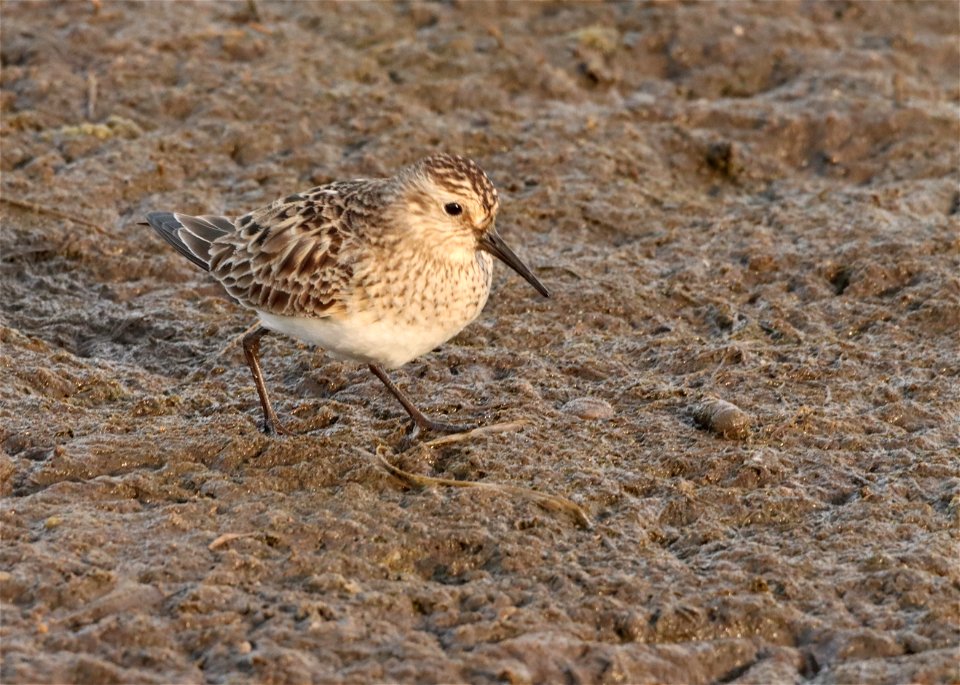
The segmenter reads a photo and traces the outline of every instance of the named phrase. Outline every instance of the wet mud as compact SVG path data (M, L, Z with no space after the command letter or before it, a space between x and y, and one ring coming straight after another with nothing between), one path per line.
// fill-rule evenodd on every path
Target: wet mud
M0 247L0 585L3 683L340 682L956 682L960 622L960 568L958 184L959 30L956 3L591 4L125 3L3 1ZM468 154L483 166L503 193L499 229L554 293L548 301L501 267L484 315L454 340L394 374L431 415L486 425L522 421L515 429L432 446L407 443L405 413L368 372L285 338L264 341L264 369L279 413L298 434L273 440L258 432L259 405L237 341L253 319L138 222L151 210L235 214L332 179L385 174L437 150ZM385 470L379 458L416 476L488 483L484 488L417 487ZM567 498L590 517L592 527L519 493L521 488Z

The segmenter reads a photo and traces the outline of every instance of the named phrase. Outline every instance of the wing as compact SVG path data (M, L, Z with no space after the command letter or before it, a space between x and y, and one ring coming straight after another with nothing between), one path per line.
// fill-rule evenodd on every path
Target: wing
M236 230L219 238L210 245L210 271L234 298L247 307L277 315L326 317L344 310L343 296L354 276L356 248L362 240L362 227L350 210L353 196L371 181L351 181L318 188L288 197L236 219Z
M147 215L148 224L154 228L161 237L192 262L205 270L210 271L210 248L212 243L222 237L235 231L233 221L225 217L213 216L195 216L166 212L154 212Z

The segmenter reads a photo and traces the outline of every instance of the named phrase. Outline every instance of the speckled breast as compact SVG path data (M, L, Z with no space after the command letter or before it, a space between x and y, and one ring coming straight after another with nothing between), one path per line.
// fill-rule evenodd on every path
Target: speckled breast
M436 261L415 272L411 271L402 282L396 282L372 301L372 311L381 325L390 330L395 356L391 365L397 366L431 350L453 337L479 316L488 298L492 277L492 257L478 251L470 261L457 262L450 260Z

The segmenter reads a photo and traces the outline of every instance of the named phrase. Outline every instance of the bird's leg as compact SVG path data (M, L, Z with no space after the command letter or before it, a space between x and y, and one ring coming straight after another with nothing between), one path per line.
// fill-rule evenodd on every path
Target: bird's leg
M395 385L381 366L370 363L369 368L373 374L377 376L402 405L419 430L443 433L457 433L466 432L473 429L470 427L434 421L423 414L413 403L408 396Z
M260 363L260 339L270 331L266 328L261 326L242 337L242 345L247 363L252 373L261 404L264 417L263 432L268 435L289 433L279 421L269 399L263 378L262 369Z

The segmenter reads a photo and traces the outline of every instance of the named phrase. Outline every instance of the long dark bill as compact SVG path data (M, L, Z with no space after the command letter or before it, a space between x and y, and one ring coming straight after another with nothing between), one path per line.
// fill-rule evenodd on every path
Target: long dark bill
M490 253L502 261L520 275L545 297L550 297L549 292L529 269L505 243L492 227L480 238L479 243L480 248Z

